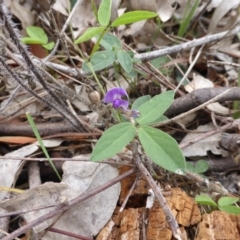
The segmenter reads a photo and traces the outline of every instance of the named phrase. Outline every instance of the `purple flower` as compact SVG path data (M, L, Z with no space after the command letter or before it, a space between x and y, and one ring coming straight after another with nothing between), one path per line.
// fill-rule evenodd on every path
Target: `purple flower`
M113 88L107 92L103 100L104 103L111 103L114 109L119 109L122 114L128 117L136 118L140 116L140 115L139 111L135 110L129 110L127 109L129 105L129 101L122 99L124 97L128 99L128 95L125 89L121 88Z
M103 100L104 103L112 103L114 109L123 108L127 109L128 105L129 107L129 102L126 100L122 99L122 97L126 97L128 100L128 95L125 89L121 88L113 88L107 92Z

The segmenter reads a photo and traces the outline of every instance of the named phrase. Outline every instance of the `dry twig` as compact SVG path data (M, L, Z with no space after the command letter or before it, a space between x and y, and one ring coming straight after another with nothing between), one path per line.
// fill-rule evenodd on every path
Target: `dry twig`
M177 222L173 214L172 213L170 208L167 203L165 198L162 193L160 188L159 188L149 172L145 167L141 161L139 155L137 148L137 142L133 143L133 154L134 158L133 159L136 165L141 173L145 177L153 191L163 211L166 216L167 221L170 228L172 232L174 237L179 240L183 239L182 238L182 235Z
M17 47L21 55L36 78L46 91L48 92L55 102L55 104L50 103L46 103L52 107L63 116L77 129L83 132L84 128L81 124L80 124L78 120L71 112L66 106L62 99L57 96L51 89L43 78L31 59L28 52L27 51L21 43L15 29L14 28L13 24L7 15L8 14L6 8L3 4L2 0L0 2L0 17L3 23L12 39L12 40ZM4 61L1 57L1 62L2 64L13 77L16 81L16 74L13 74L13 71L9 71L9 68L7 68L6 63L4 65ZM19 81L17 82L22 85L24 88L24 84ZM26 90L29 91L29 88L25 87ZM33 90L29 93L33 94ZM36 97L36 93L34 96ZM41 99L41 101L45 101L43 100Z

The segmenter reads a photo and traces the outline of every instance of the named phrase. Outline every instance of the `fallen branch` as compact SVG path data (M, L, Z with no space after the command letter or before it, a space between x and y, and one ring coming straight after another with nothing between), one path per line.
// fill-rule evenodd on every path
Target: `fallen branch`
M225 87L217 87L213 88L206 88L198 89L182 97L180 97L176 99L165 113L165 115L169 117L170 116L185 112L195 108L202 104L203 104L221 94L227 90L229 90L225 95L221 97L217 100L218 102L231 101L240 100L240 87L229 88Z
M33 74L35 78L50 95L54 101L52 102L48 102L44 99L40 98L41 101L55 109L55 110L69 121L76 129L80 131L84 131L85 129L74 114L67 108L65 102L50 88L42 75L36 67L30 56L30 55L25 47L21 42L17 32L13 24L7 14L7 9L2 0L0 2L0 18L2 23L5 27L8 32L10 37L18 49L22 57ZM17 79L17 74L10 70L7 64L5 63L3 58L1 56L1 63L7 71L13 78L16 81L30 93L34 96L39 99L39 97L18 78Z
M207 44L211 42L218 41L224 38L228 37L233 36L238 33L239 33L240 29L240 26L238 26L232 30L210 35L207 35L201 38L190 41L177 45L158 50L150 52L140 54L136 54L134 57L143 61L145 61L162 56L168 55L174 53L191 49L195 47L201 46Z
M190 41L177 45L169 47L164 48L162 49L140 54L135 54L134 57L142 61L146 61L155 58L187 50L210 43L211 42L218 41L224 38L233 36L237 34L240 30L240 26L237 26L236 28L230 31L226 31L216 34L208 35L201 38ZM84 77L84 75L88 75L80 69L77 69L65 66L47 61L43 63L41 59L33 58L33 61L37 64L41 65L44 64L48 67L69 75L69 76L77 78L79 75L79 71ZM18 55L18 59L22 57Z

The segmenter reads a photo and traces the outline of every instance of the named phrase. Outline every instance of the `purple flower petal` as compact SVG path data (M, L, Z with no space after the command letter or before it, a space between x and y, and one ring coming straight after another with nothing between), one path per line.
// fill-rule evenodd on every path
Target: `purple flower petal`
M115 101L114 99L112 103L115 110L116 109L121 107L126 108L127 108L129 104L129 102L125 100L119 99L115 99Z
M128 95L125 89L121 88L114 88L110 90L106 93L106 94L103 100L104 103L113 103L113 100L119 99L120 101L122 98L122 96L124 96L128 97Z

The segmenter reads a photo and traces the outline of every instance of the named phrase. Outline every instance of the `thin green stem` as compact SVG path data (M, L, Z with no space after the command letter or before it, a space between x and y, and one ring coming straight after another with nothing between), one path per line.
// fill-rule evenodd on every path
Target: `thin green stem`
M103 88L102 87L101 82L100 84L99 80L96 75L93 69L91 62L88 62L87 64L94 77L94 78L96 81L100 89L104 96L105 94L105 92Z
M55 172L61 182L61 177L53 163L46 149L39 133L34 121L29 112L27 112L26 115L29 123L39 143L42 149L42 151L43 151L51 166Z
M99 49L100 41L101 41L103 37L106 33L107 32L110 30L110 26L111 25L107 26L101 34L93 48L90 55L89 59L91 59L94 53Z

